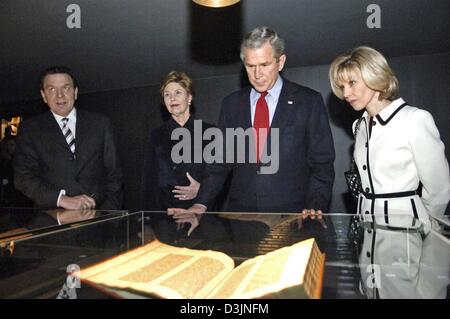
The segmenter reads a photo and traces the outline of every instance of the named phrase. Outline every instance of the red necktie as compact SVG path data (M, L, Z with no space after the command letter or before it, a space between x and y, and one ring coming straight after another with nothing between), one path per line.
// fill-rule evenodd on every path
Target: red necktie
M265 97L269 92L262 92L257 102L256 107L254 119L254 126L256 137L255 136L256 146L256 154L257 162L260 162L264 148L267 138L269 127L269 112L267 103Z

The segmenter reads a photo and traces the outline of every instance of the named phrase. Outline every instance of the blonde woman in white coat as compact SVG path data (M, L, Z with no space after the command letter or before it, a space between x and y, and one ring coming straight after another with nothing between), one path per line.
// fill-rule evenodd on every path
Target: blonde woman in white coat
M368 298L432 298L445 297L446 280L442 280L440 285L431 287L422 284L426 275L421 273L421 262L423 242L430 230L432 217L443 216L450 197L450 181L448 164L438 130L430 113L424 110L408 105L402 98L398 98L398 81L383 55L374 49L367 47L358 47L348 53L340 55L332 62L329 73L332 89L336 96L347 101L355 111L365 110L360 120L354 121L353 130L359 121L359 128L355 137L354 158L360 173L363 191L358 200L358 212L364 220L376 225L388 226L364 230L364 241L359 259L361 267L361 288ZM398 230L404 228L413 228L419 224L423 224L423 231L415 233ZM418 219L422 223L414 223L414 219ZM418 188L421 183L421 196Z

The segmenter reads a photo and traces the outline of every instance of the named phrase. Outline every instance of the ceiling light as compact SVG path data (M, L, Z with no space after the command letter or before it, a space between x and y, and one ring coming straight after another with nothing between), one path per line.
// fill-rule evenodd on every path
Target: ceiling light
M235 4L239 2L241 0L193 0L193 2L199 5L204 6L215 8L218 8L230 6Z

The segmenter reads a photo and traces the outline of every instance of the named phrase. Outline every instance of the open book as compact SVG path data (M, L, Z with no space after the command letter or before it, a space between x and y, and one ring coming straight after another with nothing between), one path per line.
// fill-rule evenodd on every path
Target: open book
M192 298L240 298L320 298L325 257L320 251L314 239L309 239L248 260L235 268L233 260L225 254L217 251L188 249L170 246L155 240L148 244L88 268L81 271L81 280L85 283L116 297L121 297Z

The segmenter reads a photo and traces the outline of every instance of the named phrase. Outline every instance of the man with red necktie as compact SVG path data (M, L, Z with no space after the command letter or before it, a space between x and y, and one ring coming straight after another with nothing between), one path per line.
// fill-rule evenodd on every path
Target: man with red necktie
M251 86L231 94L223 100L218 126L224 133L227 128L241 128L245 130L252 127L256 133L257 162L247 161L243 163L215 163L207 165L205 178L200 188L195 204L187 210L169 209L168 213L180 221L193 221L187 216L199 216L212 206L228 176L232 174L227 211L250 212L299 212L315 214L321 214L327 210L331 196L334 174L333 162L335 157L333 140L327 114L321 94L309 88L291 82L279 75L285 65L284 42L276 32L266 27L258 27L244 37L241 47L241 55ZM261 169L266 163L260 159L264 148L271 148L271 143L278 143L279 154L279 169L273 174L261 174ZM271 136L275 127L279 132L279 140L272 141Z

